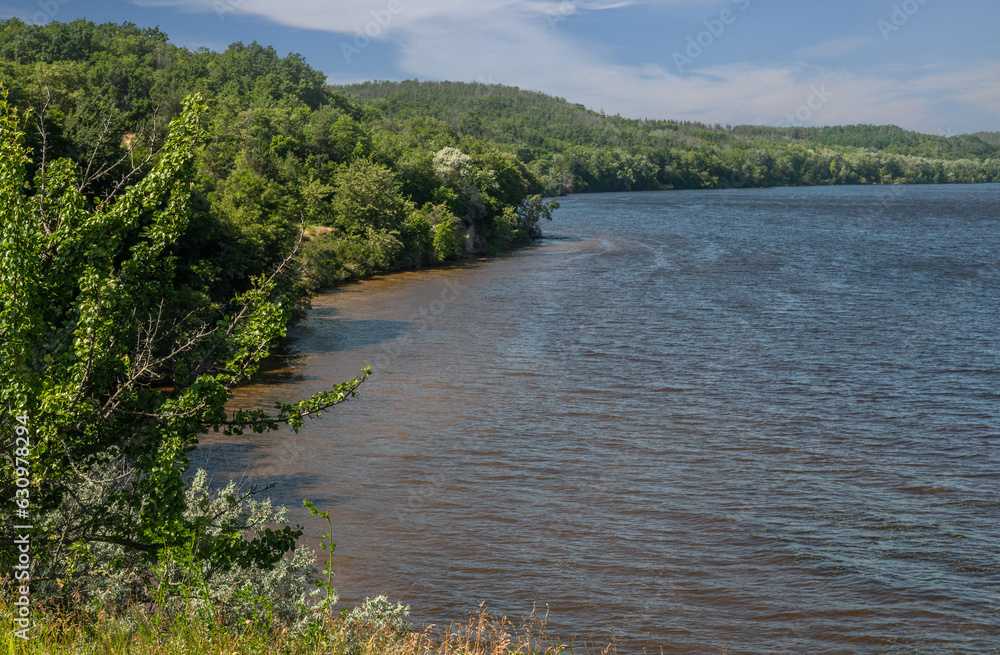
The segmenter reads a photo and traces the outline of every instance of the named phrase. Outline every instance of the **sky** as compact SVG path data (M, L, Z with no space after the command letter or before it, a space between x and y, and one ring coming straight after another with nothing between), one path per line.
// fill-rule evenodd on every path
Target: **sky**
M300 53L334 85L373 80L445 80L504 84L554 95L598 111L633 118L689 120L707 123L776 125L895 124L911 130L947 136L978 131L1000 131L1000 4L995 0L845 0L820 2L780 0L263 0L0 0L0 18L17 17L33 24L84 18L99 23L128 21L143 27L160 27L177 46L222 50L237 40L273 46L280 54Z

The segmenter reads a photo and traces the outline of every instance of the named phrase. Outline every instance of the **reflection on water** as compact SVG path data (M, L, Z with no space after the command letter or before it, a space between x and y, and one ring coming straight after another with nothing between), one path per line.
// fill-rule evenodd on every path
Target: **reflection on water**
M765 653L998 652L1000 624L998 358L1000 255L999 187L993 186L892 189L866 187L598 195L568 198L550 228L569 238L549 239L506 257L367 280L315 298L309 319L292 330L288 350L255 384L236 391L234 408L295 401L374 366L360 396L299 432L204 440L199 456L214 472L276 482L274 500L298 508L305 496L335 516L337 588L348 603L380 592L411 605L417 622L448 623L487 601L493 610L516 618L546 607L555 633L617 636L619 651ZM294 518L318 535L322 527L297 510Z

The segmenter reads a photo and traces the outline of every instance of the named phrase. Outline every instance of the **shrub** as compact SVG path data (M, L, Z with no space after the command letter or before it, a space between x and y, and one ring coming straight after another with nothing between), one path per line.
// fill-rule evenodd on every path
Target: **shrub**
M191 556L197 548L175 549L153 566L122 545L96 541L74 543L65 559L48 561L48 571L39 571L41 579L50 581L34 588L33 601L50 607L71 600L75 610L94 615L99 611L122 616L130 605L155 601L160 615L183 614L191 609L215 616L226 625L241 626L247 623L274 623L301 632L315 619L309 609L318 591L314 585L320 574L315 551L301 546L269 568L252 561L226 566ZM200 534L217 539L247 540L260 535L272 526L285 524L288 508L273 505L269 499L256 501L257 489L242 489L233 482L218 490L210 490L205 470L198 470L189 482L185 498L185 520L200 527ZM66 525L75 513L110 496L109 482L120 472L111 462L75 484L58 510L44 518L45 525Z
M466 238L461 222L458 218L452 215L444 219L435 226L433 242L436 259L441 262L462 257L466 252Z

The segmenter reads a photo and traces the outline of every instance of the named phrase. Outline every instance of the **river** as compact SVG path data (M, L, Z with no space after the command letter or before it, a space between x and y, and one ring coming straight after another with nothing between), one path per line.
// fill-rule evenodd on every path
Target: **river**
M298 432L205 440L195 462L218 473L277 483L271 498L297 508L305 496L334 516L336 586L347 606L376 593L410 605L415 624L447 624L487 602L492 611L517 619L537 608L557 636L591 633L597 642L614 633L619 652L825 653L1000 652L1000 185L971 186L791 188L583 195L565 198L543 240L506 256L368 279L317 296L307 319L291 331L287 355L253 385L236 390L233 406L250 407L297 400L374 367L359 396ZM292 516L317 536L321 527L297 509Z

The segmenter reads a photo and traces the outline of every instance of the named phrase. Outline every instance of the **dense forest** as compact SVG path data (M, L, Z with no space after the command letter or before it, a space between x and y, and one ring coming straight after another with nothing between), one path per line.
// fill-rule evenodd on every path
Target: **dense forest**
M375 271L411 267L461 257L469 250L497 252L539 233L538 221L551 215L552 206L539 198L573 192L829 184L1000 182L1000 146L994 133L946 137L913 133L892 126L800 127L711 126L698 123L607 116L544 94L496 85L455 83L379 82L335 88L298 55L280 56L269 46L235 43L222 53L176 47L160 29L79 21L35 26L13 19L0 23L0 79L12 105L32 110L29 146L49 159L68 157L83 171L82 188L94 204L153 164L166 127L187 94L199 92L208 104L208 137L199 152L190 226L177 250L181 274L193 300L216 302L246 288L246 279L277 267L299 244L295 261L284 269L280 289L300 299L312 289Z
M634 120L595 112L564 100L517 88L473 83L407 81L403 82L374 82L341 87L350 97L399 121L427 115L447 124L460 136L486 139L499 144L525 162L550 195L574 192L790 185L1000 182L1000 141L996 132L948 137L915 133L893 126L795 127L725 126L663 120Z
M294 250L305 227L305 239L292 266L285 267L280 289L301 298L311 289L374 271L416 266L462 257L468 250L497 252L538 233L537 222L555 206L540 201L541 183L514 155L481 138L461 135L446 123L419 117L395 119L353 102L296 54L281 58L272 47L237 42L221 53L175 47L162 31L128 24L94 24L83 20L35 26L13 19L0 23L0 80L13 106L31 110L27 144L46 159L69 158L82 172L81 187L94 205L154 164L168 122L178 114L184 96L199 92L207 104L207 137L198 155L189 229L177 250L179 273L191 294L216 303L246 288L247 279L273 269Z

